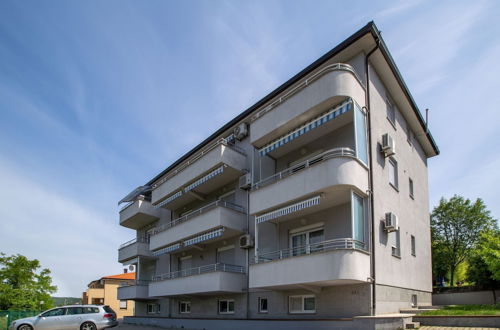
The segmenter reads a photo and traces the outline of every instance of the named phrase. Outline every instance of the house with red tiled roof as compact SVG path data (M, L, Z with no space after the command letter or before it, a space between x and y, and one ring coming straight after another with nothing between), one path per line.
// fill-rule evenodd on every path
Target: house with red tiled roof
M135 305L133 300L119 300L117 297L117 291L120 286L128 286L134 284L136 275L134 271L133 273L127 273L105 276L93 281L88 284L88 289L83 293L82 302L84 304L90 304L109 305L116 313L118 318L122 318L125 316L130 316L134 315L134 309Z

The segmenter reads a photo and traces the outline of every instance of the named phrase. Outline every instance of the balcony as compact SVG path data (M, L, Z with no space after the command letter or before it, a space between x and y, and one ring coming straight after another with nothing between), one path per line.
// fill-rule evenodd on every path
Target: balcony
M134 229L138 229L143 227L159 219L160 215L160 210L153 207L149 201L140 199L137 200L127 205L120 210L120 225L129 228Z
M234 146L230 146L225 140L221 140L214 145L196 155L191 159L180 165L176 170L169 173L164 177L153 185L152 198L152 204L170 209L175 209L179 207L202 197L206 194L235 180L244 173L246 167L246 154L241 150Z
M322 202L308 211L314 212L340 202L344 202L343 198L350 189L356 189L362 192L368 191L368 167L355 157L355 152L349 148L335 148L322 153L296 165L262 180L254 184L250 196L250 214L259 214L313 195L321 195Z
M118 251L118 262L122 263L139 256L146 257L152 257L152 253L149 249L149 241L145 238L136 238L121 245Z
M333 64L323 68L294 87L286 94L281 96L273 101L260 111L253 117L254 121L252 125L250 138L253 145L257 147L263 146L266 142L274 139L288 132L302 122L319 114L325 109L337 103L346 97L350 97L360 105L364 105L365 94L365 90L359 78L351 66L347 64Z
M286 289L303 288L307 286L312 288L325 286L360 283L365 283L370 276L370 256L364 249L364 244L349 238L335 239L293 248L260 254L254 258L250 267L250 288Z
M149 281L136 280L133 285L128 285L120 286L117 290L117 300L137 300L148 299Z
M241 234L245 231L246 225L246 215L243 207L224 201L218 200L171 222L156 228L155 229L150 239L150 249L155 250L173 243L177 241L219 228L224 228L224 233L216 239L223 239Z
M243 266L225 264L221 263L206 265L199 267L182 270L161 275L153 278L153 282L149 285L149 295L153 297L184 295L207 294L237 293L241 293L246 286L245 271Z

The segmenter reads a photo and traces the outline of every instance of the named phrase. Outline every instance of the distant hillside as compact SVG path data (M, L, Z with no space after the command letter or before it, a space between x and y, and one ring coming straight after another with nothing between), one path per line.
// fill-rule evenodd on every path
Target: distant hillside
M69 297L52 297L52 299L54 303L55 306L72 305L78 304L82 304L82 300L81 298Z

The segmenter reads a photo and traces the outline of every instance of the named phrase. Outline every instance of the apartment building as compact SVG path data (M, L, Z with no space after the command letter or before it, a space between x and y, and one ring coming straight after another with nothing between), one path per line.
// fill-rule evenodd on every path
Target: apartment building
M119 263L136 265L137 279L133 286L118 288L118 298L136 300L136 316L182 319L334 319L399 312L400 308L431 304L431 256L427 162L428 158L438 155L439 151L375 24L371 22L228 123L153 178L127 195L120 203L126 203L120 212L120 225L136 231L136 238L119 248Z
M105 276L97 280L90 282L87 289L82 296L82 303L86 304L109 305L116 313L118 318L120 319L126 316L130 316L134 315L134 308L135 302L132 300L121 300L117 298L117 294L118 288L122 286L127 287L135 283L135 273L125 273L121 274Z

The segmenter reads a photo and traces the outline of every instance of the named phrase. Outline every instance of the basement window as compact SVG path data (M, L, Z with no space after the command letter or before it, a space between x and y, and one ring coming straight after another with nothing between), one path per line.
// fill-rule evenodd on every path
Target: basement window
M314 313L316 312L315 299L315 295L298 295L296 296L289 296L289 313L294 314L299 314Z

